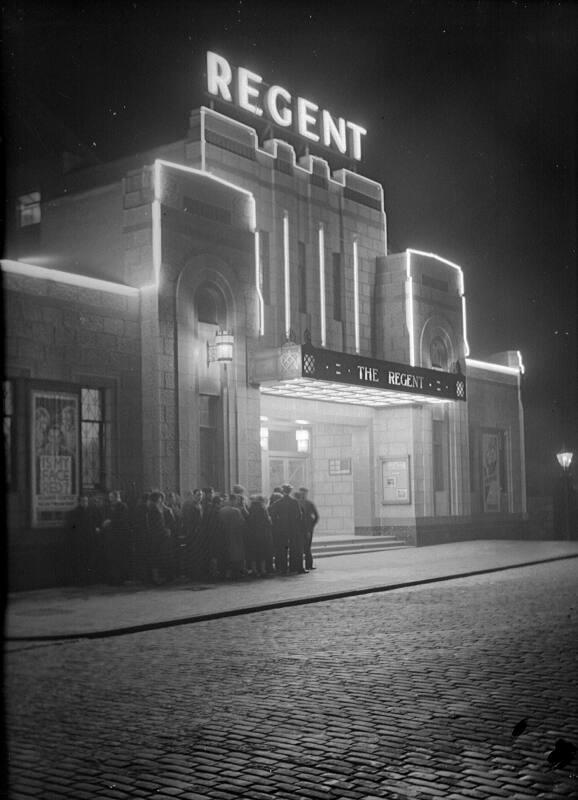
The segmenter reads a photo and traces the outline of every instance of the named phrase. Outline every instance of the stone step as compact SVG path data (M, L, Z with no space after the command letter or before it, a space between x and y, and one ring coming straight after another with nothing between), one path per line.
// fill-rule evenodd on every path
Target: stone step
M336 536L320 538L316 541L314 537L312 548L312 554L316 558L372 552L409 547L406 543L391 536L353 537L341 537Z

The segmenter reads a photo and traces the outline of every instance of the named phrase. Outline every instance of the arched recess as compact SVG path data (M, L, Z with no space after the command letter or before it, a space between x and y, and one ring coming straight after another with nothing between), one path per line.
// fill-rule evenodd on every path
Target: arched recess
M455 340L455 332L449 320L440 315L432 315L425 322L421 332L419 343L420 365L426 368L440 369L444 371L453 372L455 369L459 348Z
M229 377L225 367L217 363L208 363L207 344L212 344L219 328L234 331L237 344L244 327L244 320L239 319L245 309L240 308L234 292L234 274L229 264L210 255L200 255L188 261L179 276L176 286L176 301L177 383L179 483L182 491L209 485L221 490L227 487L228 462L236 455L230 452L231 435L230 422L226 413L228 407ZM238 345L235 349L235 359L239 350Z
M424 472L429 478L430 484L425 494L432 500L428 504L428 513L438 517L446 517L451 515L454 507L455 459L453 452L454 435L447 404L430 407L429 412L424 420L423 436ZM435 314L427 319L422 329L419 341L419 352L422 367L449 372L454 372L458 349L453 328L445 317Z

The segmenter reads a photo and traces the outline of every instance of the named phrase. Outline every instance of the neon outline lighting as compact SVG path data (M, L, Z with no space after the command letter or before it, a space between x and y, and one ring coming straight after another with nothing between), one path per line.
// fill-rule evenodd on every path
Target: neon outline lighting
M21 275L25 277L29 277L92 289L100 291L129 296L136 296L140 293L138 288L123 285L104 280L39 266L29 263L10 260L1 260L0 264L3 272Z
M515 351L517 354L520 374L525 374L525 368L520 350Z
M162 264L162 235L161 212L161 161L155 160L153 167L153 199L151 208L152 222L152 253L154 281L157 287L160 285L160 276Z
M254 233L255 241L255 279L258 299L259 313L259 335L264 336L264 299L261 291L260 248L260 233L257 229Z
M295 150L289 143L277 138L267 140L271 146L271 150L264 149L258 146L257 134L253 127L206 106L200 106L199 110L202 119L206 114L225 120L228 124L232 124L250 133L255 145L255 151L273 160L278 157L278 147L280 143L291 150L293 155L293 168L307 175L312 175L312 169L304 167L300 164L296 163ZM366 183L378 187L381 205L380 213L384 214L384 197L382 185L378 182L345 168L342 168L329 175L327 180L337 186L344 187L346 183L345 176L350 175L359 180L360 178ZM328 165L326 159L310 155L308 160L314 159ZM205 163L205 154L202 152L202 163ZM204 148L206 140L202 142ZM202 130L204 125L203 121Z
M326 347L326 299L325 294L326 290L325 283L325 254L324 231L323 223L319 223L318 232L319 269L320 291L320 332L321 346Z
M160 284L160 276L162 261L162 237L161 212L162 200L161 167L170 168L209 179L240 193L245 195L250 202L251 215L250 220L250 231L257 235L256 216L256 202L253 193L228 181L216 176L209 172L167 161L163 159L155 159L153 173L152 229L153 268L155 279L154 285L157 289ZM259 331L262 336L264 332L264 305L259 283L259 265L257 261L256 268L256 289L260 311ZM202 135L202 163L204 163L204 120L201 125ZM151 288L150 284L145 288Z
M406 283L405 287L406 297L406 323L409 335L409 356L410 366L415 366L415 357L414 350L415 346L414 335L414 319L413 296L413 280L411 274L410 257L410 251L406 249Z
M354 288L354 322L355 344L355 349L356 353L360 353L360 331L359 308L359 275L358 252L358 245L357 238L356 235L353 239L353 266Z
M338 151L344 153L349 149L349 157L359 162L362 157L361 139L368 133L363 127L355 123L339 118L336 126L333 117L328 111L320 110L317 104L301 96L294 97L281 86L273 85L266 88L263 79L260 75L245 68L231 65L226 58L212 51L207 51L206 58L207 91L210 95L238 107L259 117L263 117L263 106L276 126L296 129L300 136L315 142L319 141L321 137L328 142L336 141ZM339 134L342 130L345 140L345 151L340 148ZM281 95L285 103L282 111L278 108L277 99ZM314 125L320 130L321 136L310 127ZM235 95L231 91L231 86L235 86Z
M466 361L466 365L475 369L482 369L495 372L519 376L524 370L522 364L518 367L513 367L490 362L467 358Z
M413 254L435 259L457 270L459 274L459 289L462 307L462 323L464 347L464 354L466 358L470 355L470 349L467 334L466 304L465 299L463 270L460 266L444 258L432 253L411 248L406 248L406 272L408 280L411 282L412 278L411 273L411 255ZM414 357L414 341L415 333L413 329L414 322L413 303L413 290L411 296L411 312L406 311L406 317L408 323L410 342L410 359ZM406 282L406 299L408 296L408 288ZM414 360L410 360L410 365L415 366ZM409 327L411 319L411 329Z
M285 331L287 339L289 339L291 324L291 309L290 286L290 269L289 246L289 222L288 211L283 211L283 253L284 275L284 297L285 319Z

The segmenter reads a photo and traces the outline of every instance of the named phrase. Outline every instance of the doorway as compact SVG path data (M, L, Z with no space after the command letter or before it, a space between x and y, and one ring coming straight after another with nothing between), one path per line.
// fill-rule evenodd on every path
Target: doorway
M297 489L302 486L308 486L308 461L307 457L282 455L269 453L269 461L267 474L269 483L265 490L269 495L275 487L279 487L286 483Z

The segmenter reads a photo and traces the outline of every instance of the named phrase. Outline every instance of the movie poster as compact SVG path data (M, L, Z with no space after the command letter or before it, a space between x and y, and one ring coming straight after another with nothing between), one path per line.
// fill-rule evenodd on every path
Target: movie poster
M483 485L483 507L485 512L500 512L500 497L501 493L499 467L500 462L499 457L499 435L496 433L482 433L482 463Z
M32 395L32 449L33 525L52 526L62 524L67 511L76 506L78 491L78 471L79 463L78 450L79 425L78 414L79 407L77 395L61 392L35 391Z

